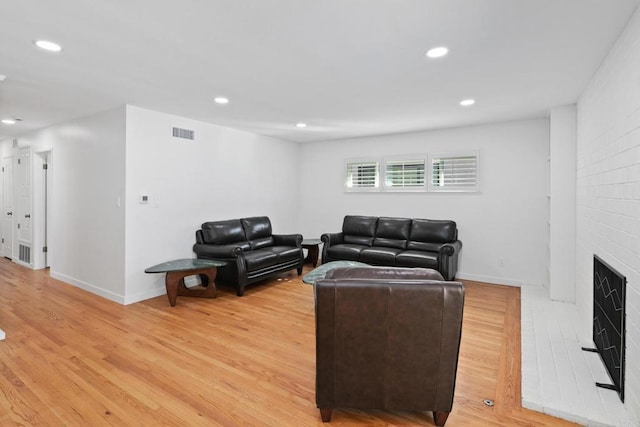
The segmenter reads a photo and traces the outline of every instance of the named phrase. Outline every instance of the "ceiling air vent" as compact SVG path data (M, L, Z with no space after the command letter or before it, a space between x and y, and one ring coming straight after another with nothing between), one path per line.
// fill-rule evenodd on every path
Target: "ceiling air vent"
M176 127L172 127L172 136L175 138L180 138L184 139L193 140L195 139L194 130L185 129Z

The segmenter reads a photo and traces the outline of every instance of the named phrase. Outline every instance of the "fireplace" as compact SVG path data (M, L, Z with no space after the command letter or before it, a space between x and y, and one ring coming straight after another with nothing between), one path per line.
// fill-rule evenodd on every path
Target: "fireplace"
M594 254L593 273L593 289L594 293L593 310L593 340L597 348L592 350L598 352L614 385L596 383L597 386L612 389L618 392L620 398L624 403L625 351L625 314L626 278L600 258Z

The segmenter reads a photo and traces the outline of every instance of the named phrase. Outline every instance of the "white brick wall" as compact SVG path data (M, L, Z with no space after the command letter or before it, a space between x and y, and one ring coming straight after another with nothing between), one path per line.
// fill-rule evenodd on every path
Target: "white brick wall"
M597 254L627 277L626 329L627 333L626 362L625 405L632 425L640 425L640 9L635 14L580 98L577 107L577 166L576 211L577 225L576 248L576 301L581 319L580 339L585 343L591 343L593 253Z

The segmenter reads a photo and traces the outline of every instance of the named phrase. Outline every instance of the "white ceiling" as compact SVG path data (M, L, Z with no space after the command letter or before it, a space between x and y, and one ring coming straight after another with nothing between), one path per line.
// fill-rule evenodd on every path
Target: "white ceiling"
M124 103L298 142L441 128L515 119L547 116L548 108L575 102L629 19L640 0L163 0L21 0L0 2L0 73L8 77L0 86L0 118L18 117L24 120L13 126L0 125L0 139L112 108ZM41 51L31 43L38 38L59 42L64 50L59 55ZM429 60L423 55L427 49L444 44L451 52L445 59ZM226 107L215 104L212 99L220 94L232 100ZM464 98L476 98L476 106L464 108L457 103ZM306 129L295 128L297 122L309 123Z

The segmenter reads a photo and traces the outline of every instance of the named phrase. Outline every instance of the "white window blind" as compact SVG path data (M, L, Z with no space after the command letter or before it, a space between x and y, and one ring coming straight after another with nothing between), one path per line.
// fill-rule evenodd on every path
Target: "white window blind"
M430 181L429 189L432 191L461 191L474 192L479 191L478 172L478 152L473 153L457 153L441 155L432 155L430 159Z
M387 160L385 163L385 186L389 189L401 190L405 189L412 190L410 189L418 190L423 189L425 185L425 159L415 159L413 160Z
M375 191L379 189L379 162L375 161L346 161L346 172L345 189L348 191Z

